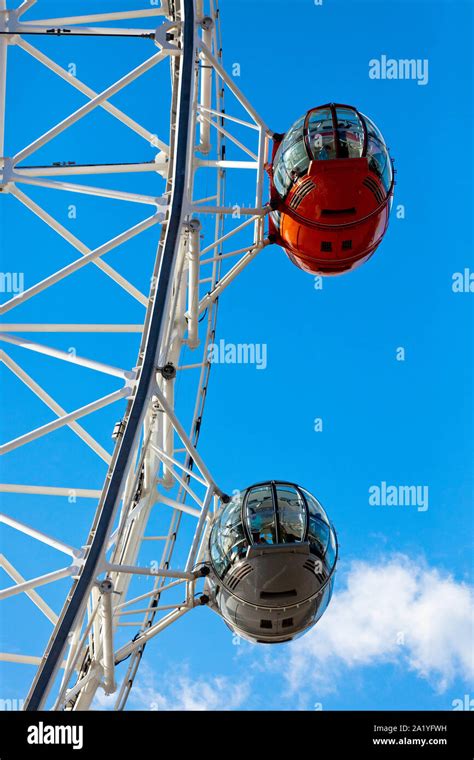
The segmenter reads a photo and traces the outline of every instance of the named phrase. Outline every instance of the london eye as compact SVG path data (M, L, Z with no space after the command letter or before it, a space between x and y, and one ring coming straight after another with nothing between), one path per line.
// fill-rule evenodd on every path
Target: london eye
M26 283L2 302L1 354L10 412L4 444L2 528L8 545L25 553L24 567L0 554L0 564L10 582L0 590L4 614L13 622L21 604L29 606L27 630L17 631L12 623L0 660L34 678L25 693L25 709L89 710L98 691L114 696L114 709L124 710L143 657L158 635L199 607L207 607L238 635L258 644L279 644L306 633L330 605L339 548L329 505L303 483L283 480L292 473L261 473L270 480L249 485L237 471L229 493L215 480L213 463L200 455L199 442L212 366L208 351L218 335L218 305L236 280L269 245L279 245L303 273L348 276L375 253L387 229L394 187L393 164L379 128L353 105L308 103L307 112L284 132L272 131L226 69L219 11L215 0L165 0L146 9L109 11L43 18L49 2L26 0L14 8L9 0L0 0L0 189L3 203L5 268L22 271L19 242L23 236L35 261ZM36 82L39 90L63 86L65 95L27 119L28 97L15 98L25 77ZM74 233L77 198L83 198L91 223L87 242ZM244 207L230 201L229 188L238 174L249 188L253 203ZM87 85L88 62L99 70L102 89ZM63 604L55 610L42 593L53 585ZM119 65L125 48L136 63L125 74ZM10 116L17 107L24 127L11 131ZM43 479L31 481L30 460ZM111 138L103 140L105 118ZM75 58L86 61L76 72Z

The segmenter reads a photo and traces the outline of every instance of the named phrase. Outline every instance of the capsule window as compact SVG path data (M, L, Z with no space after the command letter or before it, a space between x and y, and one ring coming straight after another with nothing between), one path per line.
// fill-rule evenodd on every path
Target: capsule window
M331 110L328 108L320 108L313 111L310 115L308 123L308 135L309 143L313 158L316 160L330 160L337 157L336 149L334 129Z
M370 118L363 114L361 116L365 122L366 127L368 136L376 137L374 138L384 145L384 139L379 129Z
M387 192L390 188L393 180L393 169L391 160L383 137L380 131L374 123L366 115L360 114L365 123L368 138L367 143L367 150L366 154L369 162L369 169L380 177Z
M246 506L248 526L252 538L252 542L256 544L273 544L277 542L276 535L276 517L273 502L272 487L268 485L254 488L250 491L247 498Z
M214 529L213 534L214 539L211 543L211 556L213 564L217 571L219 576L223 576L227 568L227 563L226 558L216 540L216 532Z
M342 250L348 250L352 249L352 240L344 240L342 243Z
M286 171L285 167L281 158L281 153L279 152L276 159L274 167L274 173L273 177L276 188L281 197L285 197L291 184L291 181Z
M337 550L337 546L335 534L333 529L331 528L329 537L329 541L326 550L324 561L328 572L330 573L334 566L336 559Z
M308 156L303 138L301 135L301 138L285 151L283 155L283 160L286 171L292 182L307 172L310 160Z
M332 578L328 583L322 593L320 599L320 601L315 620L317 621L321 618L329 603L331 598L333 589L334 579Z
M310 493L305 489L300 488L306 500L308 507L308 511L311 516L317 516L329 526L329 521L325 512L322 506L316 498Z
M285 138L281 144L275 157L273 179L277 190L281 197L285 197L291 185L296 182L298 178L306 174L309 166L310 159L307 152L302 131L297 138L290 141Z
M322 241L321 244L321 251L324 252L331 252L332 250L332 243L327 241Z
M219 520L219 524L217 541L222 553L226 559L226 565L242 552L245 548L245 536L241 522L241 507L240 498L237 497L228 504L223 511Z
M306 114L301 117L293 124L283 138L282 147L284 151L297 140L301 137L306 116Z
M293 618L282 619L282 628L287 628L293 626Z
M290 543L304 541L306 526L306 511L304 501L294 487L280 485L276 489L278 518L280 538L280 543Z
M339 155L340 158L359 158L362 156L364 144L364 131L363 126L356 111L346 108L337 107L336 113Z
M316 552L319 557L323 557L325 555L330 536L330 527L319 517L310 515L309 520L308 538L312 547Z
M211 536L211 558L219 576L222 577L226 574L231 564L237 559L245 555L247 547L247 543L246 538L241 520L241 500L239 494L224 508L213 528Z
M390 159L385 145L372 137L369 137L368 142L367 156L369 163L369 169L374 173L382 180L385 190L389 190L392 178L392 168Z
M320 557L324 557L327 550L332 532L329 521L323 508L314 496L304 489L301 489L307 502L309 515L308 538L313 553Z
M260 624L260 628L267 629L272 629L272 622L271 620L261 619Z

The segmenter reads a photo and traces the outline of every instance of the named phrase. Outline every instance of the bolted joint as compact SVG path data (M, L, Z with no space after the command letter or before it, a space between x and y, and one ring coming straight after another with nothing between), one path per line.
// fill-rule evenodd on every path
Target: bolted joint
M156 46L164 50L176 50L176 24L172 22L166 22L159 25L155 30L148 35L143 35L154 40Z
M173 363L169 362L162 367L158 367L158 370L162 376L166 380L170 380L175 378L177 373L176 367Z
M119 421L115 423L111 437L115 440L122 436L124 432L125 428L125 424L124 420L119 420Z
M99 583L99 590L101 594L109 594L113 592L113 584L111 580L109 579L105 579Z
M187 227L190 233L197 233L201 229L202 225L200 220L196 218L194 218L187 222Z
M198 599L200 605L203 606L208 604L210 600L209 596L203 594L199 597L199 601Z
M6 35L6 33L13 33L16 19L15 14L11 19L11 10L5 9L0 14L0 31ZM5 36L4 41L8 45L11 41L8 36Z
M214 22L212 18L208 16L207 16L202 19L201 23L201 27L205 30L207 31L213 28L214 24Z
M9 192L10 184L13 178L13 163L11 158L4 157L0 157L0 192Z
M221 496L220 498L223 504L228 504L231 500L231 496L230 496L226 494L221 494Z

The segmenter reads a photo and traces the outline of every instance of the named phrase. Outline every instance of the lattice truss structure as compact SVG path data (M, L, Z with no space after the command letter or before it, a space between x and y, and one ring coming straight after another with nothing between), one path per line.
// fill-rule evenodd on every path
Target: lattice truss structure
M215 1L163 0L162 6L110 12L110 4L90 15L47 18L48 0L26 0L15 9L0 0L0 163L2 269L5 283L12 272L25 271L25 287L7 295L0 310L7 320L1 328L5 428L2 474L2 627L2 668L18 668L31 685L25 701L26 709L88 709L98 689L116 695L115 709L124 709L147 642L202 602L202 557L209 525L223 495L197 449L210 371L208 345L214 340L218 299L268 242L265 236L266 195L265 172L271 132L222 67L219 16ZM24 129L8 132L16 108L25 107L29 89L43 85L33 66L47 71L51 85L64 87L64 95L52 101L44 91L43 108L29 115ZM82 47L108 84L100 92L57 61L55 55L80 58ZM98 240L89 246L56 212L72 200L82 211L81 231ZM227 198L236 176L253 192L248 206L240 207ZM99 117L124 134L112 149L97 138ZM123 74L125 51L132 51L138 65ZM64 115L71 89L80 105ZM147 128L135 114L146 104ZM26 629L14 621L28 616ZM83 3L66 2L67 12ZM115 82L109 70L123 72ZM118 95L121 108L110 102ZM23 145L23 135L34 135Z

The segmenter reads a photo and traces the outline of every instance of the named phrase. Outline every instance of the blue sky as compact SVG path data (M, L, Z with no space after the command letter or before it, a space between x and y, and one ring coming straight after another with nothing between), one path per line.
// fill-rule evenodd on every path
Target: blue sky
M473 692L469 591L472 580L472 293L453 293L453 275L472 265L472 141L471 4L454 2L340 2L226 0L221 9L224 63L228 71L238 62L241 75L234 80L273 130L283 132L309 108L330 101L353 104L378 124L395 159L397 185L389 233L371 261L349 275L325 280L321 291L275 247L267 248L227 291L219 306L218 337L230 343L266 344L269 364L263 372L250 365L213 366L200 449L220 485L228 491L268 478L292 479L312 491L323 503L338 532L341 554L333 601L317 627L301 640L269 649L236 642L224 624L208 610L198 609L150 644L129 708L336 709L451 709L453 701ZM6 150L14 152L84 102L82 96L42 72L40 66L15 49L8 93L11 111ZM29 285L72 259L55 236L9 197L0 202L0 241L3 271L23 270ZM107 297L123 312L124 321L139 321L143 311L102 279L99 300L96 273L85 268L72 286L60 285L53 295L21 308L21 321L55 321L56 311L67 303L70 322L83 320L85 304L89 321L107 321ZM25 188L92 247L144 217L143 208L108 201L98 210L96 201L78 195L78 219L69 221L63 194ZM125 160L151 160L153 152L102 114L95 114L93 140L87 125L78 127L73 160L88 162ZM63 506L38 499L34 516L28 497L5 497L3 510L67 540L86 533L94 510L92 501ZM67 407L72 395L84 403L118 386L85 370L79 382L73 368L47 364L14 348L8 351ZM79 77L98 90L144 59L142 49L121 41L108 43L107 66L99 67L91 42L82 40L73 47ZM35 443L10 455L3 466L5 482L61 482L57 455ZM51 414L14 378L4 371L1 395L16 397L14 414L6 403L2 439L12 437L51 419ZM146 292L156 244L155 228L106 259ZM163 117L158 92L168 73L164 68L131 89L113 101L120 106L130 102L148 125ZM429 60L429 82L369 79L369 61L381 58ZM369 505L369 487L381 484L427 486L428 509ZM85 487L99 488L103 470L78 440L64 430L55 439L77 453L67 476ZM14 645L33 654L27 630L32 609L28 600L9 600L10 616L1 617L2 649L12 651L12 620L19 633ZM91 345L97 359L132 367L137 340L111 337ZM33 674L30 669L1 665L2 697L21 698ZM10 530L3 550L27 578L34 574L35 557ZM106 445L117 412L108 408L83 425ZM48 40L35 44L64 66L72 60L68 40ZM110 184L139 192L153 192L151 174L121 178ZM61 137L37 155L47 162L69 157ZM236 181L227 188L231 202L252 202L247 186ZM57 611L61 592L45 586L44 596ZM78 353L90 352L90 337L73 336ZM61 3L44 0L48 16L60 15ZM44 101L41 87L49 82L57 96ZM145 2L113 2L114 8L145 7ZM67 339L48 335L49 343L68 349ZM90 0L83 9L109 8L110 3ZM46 620L38 622L39 640L50 631ZM314 419L322 418L323 430L315 433ZM399 348L405 349L405 361L396 361ZM56 556L41 547L45 561ZM396 218L402 204L405 218Z

